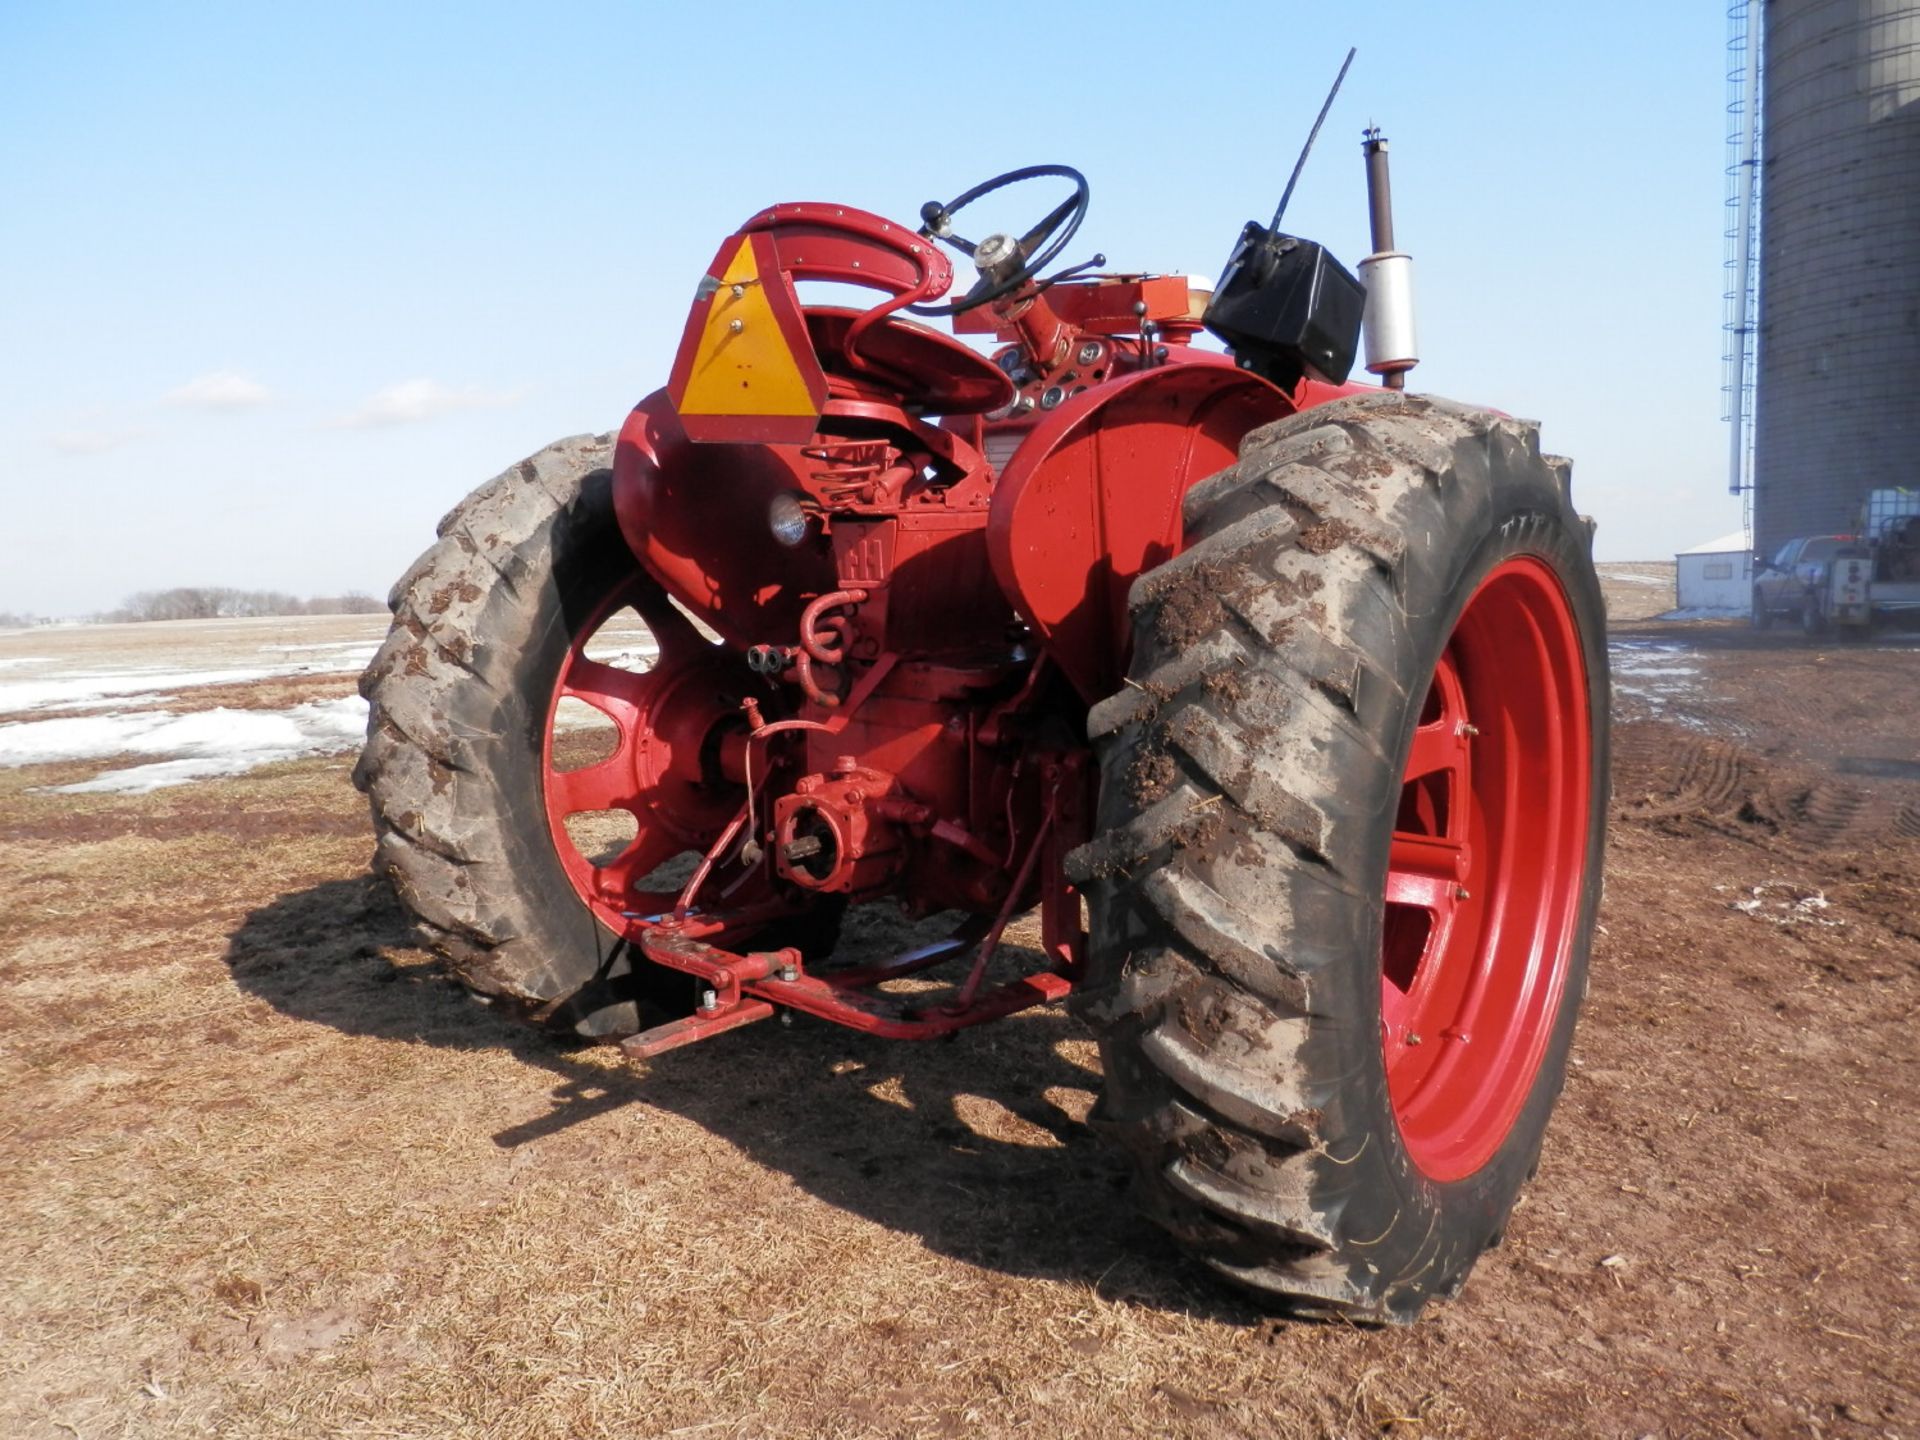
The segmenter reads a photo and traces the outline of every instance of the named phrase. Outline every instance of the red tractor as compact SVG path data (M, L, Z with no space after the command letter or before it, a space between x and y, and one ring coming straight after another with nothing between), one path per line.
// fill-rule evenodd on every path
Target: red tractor
M372 800L381 868L461 981L552 1030L617 1041L644 1058L791 1010L892 1039L930 1039L1064 999L1100 1040L1105 1088L1095 1118L1133 1157L1146 1209L1212 1269L1294 1311L1396 1321L1459 1287L1533 1171L1587 981L1607 802L1608 688L1600 597L1566 462L1541 454L1534 424L1395 388L1411 362L1402 262L1377 212L1365 287L1318 244L1250 223L1211 296L1180 276L1104 273L1095 262L1048 275L1088 211L1087 182L1066 166L996 176L906 225L843 204L777 204L727 237L702 280L669 379L610 437L561 440L460 502L392 596L395 625L363 683L372 717L356 780ZM842 922L875 905L955 918L951 931L899 954L835 957ZM1026 181L1064 182L1071 192L1023 234L961 238L972 201ZM823 280L879 293L866 307L803 302L798 286ZM1346 384L1364 322L1389 385ZM584 703L606 742L584 757L558 719ZM944 245L968 256L980 278L955 301ZM1039 944L1002 945L1010 923L1037 907ZM988 353L908 317L946 317Z

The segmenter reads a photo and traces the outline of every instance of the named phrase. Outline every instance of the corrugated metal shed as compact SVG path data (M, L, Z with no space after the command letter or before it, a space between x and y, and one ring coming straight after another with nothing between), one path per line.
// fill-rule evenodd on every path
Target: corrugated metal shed
M1676 553L1676 602L1679 610L1743 613L1750 607L1752 580L1752 547L1744 529Z

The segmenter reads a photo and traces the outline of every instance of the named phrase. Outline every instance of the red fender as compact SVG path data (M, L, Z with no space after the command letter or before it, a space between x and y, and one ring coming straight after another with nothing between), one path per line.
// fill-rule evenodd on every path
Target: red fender
M613 502L619 527L638 560L687 610L736 648L796 635L807 598L835 588L836 571L831 551L818 544L789 549L775 541L766 518L775 495L804 489L808 466L799 447L756 444L698 445L689 439L664 389L645 398L631 412L620 433L613 458Z
M1295 413L1296 403L1276 387L1223 359L1195 353L1191 361L1146 370L1080 394L1041 419L997 480L986 540L995 577L1084 699L1093 704L1118 690L1130 654L1131 634L1127 595L1135 576L1176 554L1182 543L1181 499L1193 484L1234 462L1242 436L1256 427Z

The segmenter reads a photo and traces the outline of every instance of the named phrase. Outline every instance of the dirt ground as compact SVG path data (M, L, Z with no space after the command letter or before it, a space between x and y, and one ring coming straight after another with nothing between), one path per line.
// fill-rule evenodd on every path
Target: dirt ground
M1626 562L1604 563L1598 566L1604 595L1610 620L1617 625L1653 618L1676 607L1676 564L1669 562Z
M442 982L365 866L370 843L345 756L302 761L140 797L43 793L95 766L0 769L0 1341L0 1434L19 1437L192 1435L493 1436L1920 1436L1915 1116L1920 930L1920 643L1818 647L1729 625L1646 622L1672 592L1632 580L1612 584L1620 680L1613 831L1591 996L1538 1181L1461 1296L1409 1330L1277 1322L1203 1277L1128 1209L1119 1165L1081 1123L1098 1083L1094 1049L1062 1012L1040 1011L930 1047L887 1045L819 1024L760 1025L640 1067L525 1033Z

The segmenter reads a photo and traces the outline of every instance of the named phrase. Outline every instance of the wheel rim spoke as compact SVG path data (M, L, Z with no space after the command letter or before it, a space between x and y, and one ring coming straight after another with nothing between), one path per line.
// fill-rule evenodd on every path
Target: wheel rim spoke
M638 802L638 786L629 748L624 743L614 755L603 761L572 771L549 771L548 804L563 816L622 808L633 808Z
M666 862L689 850L705 850L739 800L705 771L706 735L731 707L725 697L734 683L724 654L649 576L635 575L617 586L575 632L552 694L543 749L546 811L557 858L577 894L611 929L623 930L642 912L650 914L669 906L673 895L642 893L634 887ZM614 733L611 752L571 770L555 767L554 741L562 701L580 701L611 723ZM636 822L636 832L619 853L598 864L574 842L575 816L626 810ZM637 640L629 648L649 666L637 671L586 654L611 619L629 609L640 617L651 643Z
M1382 1005L1397 1012L1392 1020L1406 1021L1416 995L1432 978L1429 960L1447 946L1454 910L1470 894L1467 885L1472 858L1467 842L1467 816L1471 800L1470 746L1474 730L1466 715L1465 695L1453 655L1444 653L1435 671L1425 709L1435 713L1416 728L1402 780L1403 792L1414 791L1413 813L1427 828L1393 831L1385 891L1386 905L1419 909L1430 917L1415 952L1386 965ZM1402 929L1399 943L1410 947L1417 931Z
M1433 724L1420 726L1416 731L1403 781L1410 782L1438 774L1464 777L1469 763L1468 737L1463 722L1449 718Z
M641 726L646 702L656 683L655 671L637 673L592 660L576 652L571 658L559 689L559 697L580 700L605 714L620 730L624 746L631 732Z
M1386 891L1387 904L1416 906L1439 915L1450 913L1462 896L1469 858L1466 845L1442 838L1396 831L1392 841Z
M1385 968L1382 992L1382 1021L1390 1061L1426 1039L1420 1030L1437 975L1431 958L1446 951L1457 911L1470 894L1463 882L1468 870L1468 852L1464 844L1431 836L1396 831L1392 842L1386 888L1386 904L1423 912L1427 918L1423 936L1417 929L1409 933L1419 936L1415 953Z
M659 669L635 673L584 657L577 643L559 685L557 699L575 699L593 708L613 723L617 737L613 753L584 767L564 771L548 766L547 792L550 809L558 816L617 808L630 808L646 823L636 804L647 783L646 764L652 736L647 714L661 680Z
M1451 651L1443 655L1432 679L1427 705L1437 711L1432 719L1424 721L1417 727L1403 778L1403 785L1440 773L1448 774L1458 786L1466 785L1472 734L1476 733L1468 717L1462 681Z

